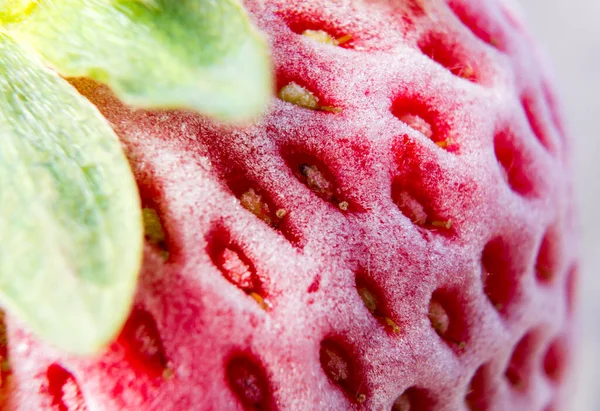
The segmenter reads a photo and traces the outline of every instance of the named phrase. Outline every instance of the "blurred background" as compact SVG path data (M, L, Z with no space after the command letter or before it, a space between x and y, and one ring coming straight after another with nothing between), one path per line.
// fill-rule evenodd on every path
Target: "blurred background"
M575 168L578 199L581 211L580 224L582 261L580 275L580 309L582 344L577 354L578 369L574 385L577 395L572 409L567 411L600 411L600 278L597 274L600 266L600 35L600 0L520 0L531 30L553 63L570 130L575 140Z

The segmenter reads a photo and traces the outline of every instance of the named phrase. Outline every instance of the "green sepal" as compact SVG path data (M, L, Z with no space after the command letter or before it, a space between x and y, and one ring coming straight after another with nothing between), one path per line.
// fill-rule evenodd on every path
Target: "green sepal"
M261 114L270 99L272 92L272 74L266 41L254 27L240 2L236 0L51 0L42 2L21 22L9 27L19 39L32 45L61 75L89 77L109 85L123 101L138 107L151 108L188 108L226 120L242 120Z
M111 127L92 104L78 93L71 85L43 64L34 53L30 53L0 28L0 302L43 339L69 352L80 354L97 353L116 336L130 311L141 263L143 236L140 200L132 173L117 137Z

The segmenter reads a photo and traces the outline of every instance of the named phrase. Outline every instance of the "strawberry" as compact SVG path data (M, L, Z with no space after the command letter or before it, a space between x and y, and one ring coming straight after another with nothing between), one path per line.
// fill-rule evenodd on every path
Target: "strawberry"
M278 94L263 119L248 125L225 125L185 111L136 111L119 102L107 88L81 78L71 82L102 111L122 140L137 179L143 201L146 236L144 263L135 306L119 338L98 359L69 356L31 336L13 316L6 318L10 375L1 374L6 410L341 410L559 410L568 403L566 384L573 345L573 311L577 266L568 144L550 78L514 9L493 0L405 1L248 0L247 7L271 41Z

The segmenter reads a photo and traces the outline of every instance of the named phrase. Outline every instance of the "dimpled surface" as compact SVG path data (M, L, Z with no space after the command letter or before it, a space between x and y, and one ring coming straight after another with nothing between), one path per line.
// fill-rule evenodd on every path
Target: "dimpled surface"
M133 111L119 103L107 89L85 80L73 80L74 86L95 103L120 135L138 181L145 208L152 209L163 225L149 234L136 304L121 336L101 357L88 360L67 356L35 340L13 319L7 318L10 375L3 375L4 408L19 410L391 410L567 410L568 392L565 387L573 343L573 309L577 267L568 143L551 86L551 77L524 29L515 6L492 0L333 1L253 0L245 3L272 45L277 88L303 92L311 107L275 98L264 117L252 125L226 126L190 113Z

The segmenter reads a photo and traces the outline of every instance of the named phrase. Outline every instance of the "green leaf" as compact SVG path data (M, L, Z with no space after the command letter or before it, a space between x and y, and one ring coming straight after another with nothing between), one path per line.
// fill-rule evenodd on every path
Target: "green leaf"
M29 43L64 76L86 76L108 84L126 103L147 108L190 108L224 119L243 119L259 114L270 99L272 88L271 68L266 42L253 26L238 0L54 0L40 3L27 19L11 28L19 38Z
M92 105L64 80L47 68L35 57L26 53L12 38L0 29L0 301L12 312L19 316L34 332L63 349L80 354L96 353L116 336L131 307L140 265L143 234L140 203L134 179L117 137L107 122Z

